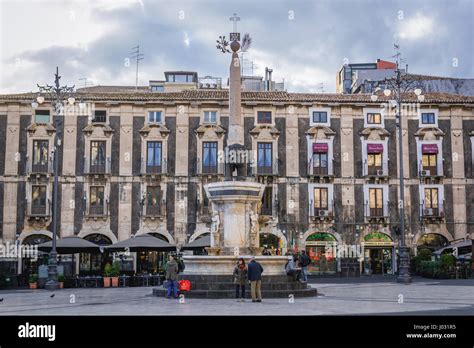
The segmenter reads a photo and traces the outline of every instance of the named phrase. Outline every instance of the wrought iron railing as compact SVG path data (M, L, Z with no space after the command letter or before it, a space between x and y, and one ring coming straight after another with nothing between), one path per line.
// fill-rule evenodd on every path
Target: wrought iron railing
M167 159L163 158L160 164L149 163L143 158L141 158L141 169L140 173L143 174L166 174L167 172Z
M106 157L105 161L96 162L92 162L89 158L85 157L84 160L84 174L110 174L111 172L111 161L110 157Z
M369 165L367 161L364 161L363 166L363 171L362 175L365 177L386 177L389 175L388 172L388 162L385 161L381 163L382 164L377 166L373 165Z
M383 203L382 205L365 203L364 208L364 216L367 218L388 218L389 216L389 204L387 203Z
M211 174L220 175L224 175L225 171L225 163L217 161L216 165L205 165L198 156L196 166L196 174L199 175L213 175Z

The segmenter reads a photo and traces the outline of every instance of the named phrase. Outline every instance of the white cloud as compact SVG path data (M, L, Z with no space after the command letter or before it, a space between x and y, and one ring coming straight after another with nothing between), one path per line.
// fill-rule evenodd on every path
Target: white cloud
M300 92L308 91L313 92L318 92L321 83L323 83L325 92L334 88L335 74L309 63L308 60L295 60L290 56L275 55L269 52L265 52L254 48L250 53L253 61L258 67L258 73L263 76L266 67L273 68L273 73L272 77L277 83L285 79L285 88L291 91Z
M184 38L183 41L186 47L189 47L190 45L190 41L191 41L187 32L185 30L183 33L184 34Z
M394 37L407 40L415 40L424 39L428 37L434 33L435 23L434 19L422 14L418 13L413 17L399 21L398 29Z

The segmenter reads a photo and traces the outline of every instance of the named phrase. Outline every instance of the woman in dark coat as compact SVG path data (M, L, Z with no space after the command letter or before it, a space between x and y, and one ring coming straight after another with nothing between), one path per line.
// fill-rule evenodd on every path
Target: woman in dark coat
M239 301L244 302L245 294L245 285L247 281L247 277L248 271L247 267L243 258L240 258L235 268L233 273L234 277L234 284L236 284L236 299ZM240 292L240 296L239 298L239 294Z

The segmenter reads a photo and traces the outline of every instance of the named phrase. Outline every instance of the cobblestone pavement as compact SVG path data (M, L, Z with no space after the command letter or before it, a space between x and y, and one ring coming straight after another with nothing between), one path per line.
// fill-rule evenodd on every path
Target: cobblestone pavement
M94 289L63 289L52 293L45 290L0 290L0 315L212 315L362 315L369 314L386 315L397 314L420 315L474 315L474 279L464 280L439 280L417 279L410 286L387 281L357 281L357 279L319 279L311 285L318 288L320 296L312 298L296 298L293 303L290 299L264 299L262 303L253 303L247 299L245 303L227 299L212 300L208 299L184 299L183 304L178 300L152 297L152 287ZM76 303L69 303L73 297Z

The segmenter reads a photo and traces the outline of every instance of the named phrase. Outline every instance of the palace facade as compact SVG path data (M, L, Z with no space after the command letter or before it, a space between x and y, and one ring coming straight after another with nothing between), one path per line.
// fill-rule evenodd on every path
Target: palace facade
M60 178L58 224L60 237L75 235L103 244L114 243L140 233L151 233L180 247L210 233L212 211L203 188L206 183L223 180L225 167L219 156L225 150L229 120L227 91L202 89L165 92L87 89L77 92L75 105L61 117L57 128L51 105L47 101L34 110L31 105L36 94L0 95L0 239L4 242L28 244L52 239L52 157L54 136L58 131L62 136L59 165ZM256 162L248 168L246 180L263 182L266 186L259 214L260 244L271 252L283 254L292 249L307 249L312 258L314 272L334 272L339 267L336 255L328 255L327 245L364 245L367 265L373 272L392 273L396 270L396 248L400 239L399 223L397 121L389 100L382 96L377 103L371 102L370 95L308 94L269 91L265 92L242 92L242 114L244 118L245 147L252 150ZM407 97L402 119L405 183L406 240L410 247L423 246L435 249L453 241L474 237L474 97L431 93L421 103Z

